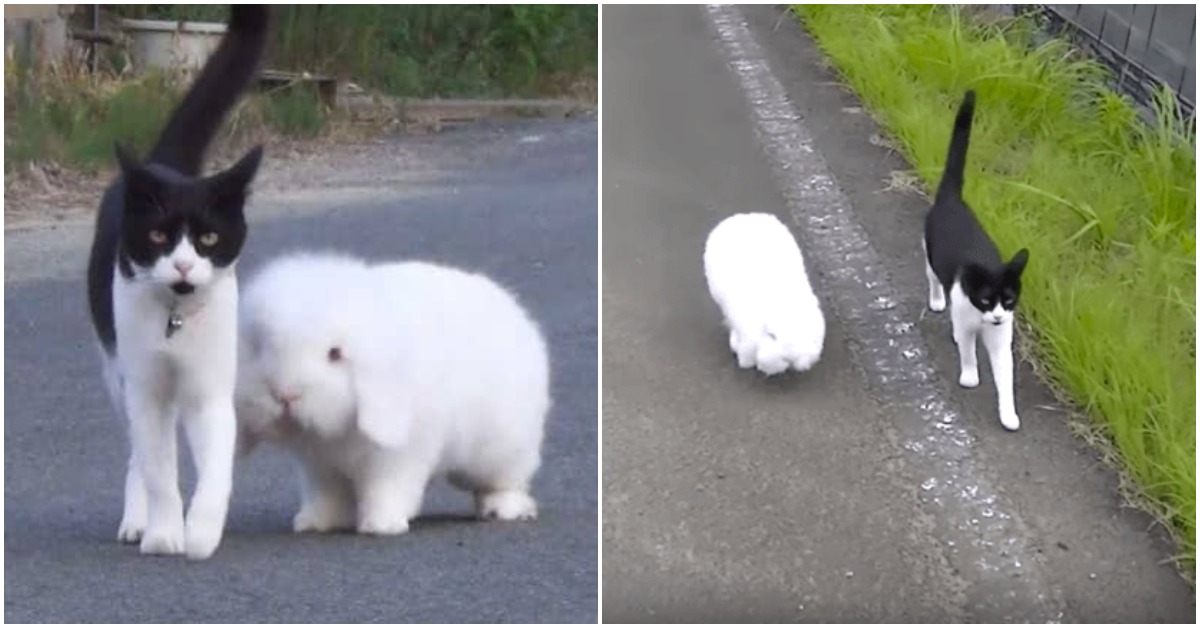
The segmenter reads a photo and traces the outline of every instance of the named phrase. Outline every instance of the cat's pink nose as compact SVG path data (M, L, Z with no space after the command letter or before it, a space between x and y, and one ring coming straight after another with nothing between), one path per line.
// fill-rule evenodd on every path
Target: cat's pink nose
M178 260L174 262L174 266L178 271L181 275L186 276L189 271L193 268L193 263L189 261Z

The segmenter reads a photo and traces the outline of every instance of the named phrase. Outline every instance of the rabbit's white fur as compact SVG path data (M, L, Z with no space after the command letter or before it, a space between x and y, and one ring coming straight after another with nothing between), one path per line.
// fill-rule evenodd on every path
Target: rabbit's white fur
M324 531L347 528L374 534L402 534L419 512L426 484L435 476L445 474L454 485L474 493L480 518L529 519L536 517L536 503L529 493L530 482L539 465L544 422L550 406L548 352L539 328L511 294L484 276L422 262L372 264L344 255L304 253L286 256L270 263L250 281L243 296L236 400L242 453L262 439L280 443L296 455L301 465L301 506L292 524L296 531Z
M768 375L778 374L790 368L800 371L810 370L820 358L825 332L825 322L817 299L809 283L800 249L788 229L773 215L762 213L749 213L730 216L717 225L708 236L704 256L705 271L710 293L722 311L729 333L730 348L737 355L740 368L755 368Z

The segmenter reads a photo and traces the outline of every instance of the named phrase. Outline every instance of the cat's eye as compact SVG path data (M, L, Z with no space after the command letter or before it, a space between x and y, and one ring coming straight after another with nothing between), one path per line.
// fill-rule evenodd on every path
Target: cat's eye
M328 352L328 358L330 362L340 362L343 356L340 347L331 347Z
M148 235L149 240L153 243L159 245L167 243L167 235L163 232L159 230L151 230Z
M215 232L206 232L199 237L199 243L204 246L210 247L216 244L219 238Z

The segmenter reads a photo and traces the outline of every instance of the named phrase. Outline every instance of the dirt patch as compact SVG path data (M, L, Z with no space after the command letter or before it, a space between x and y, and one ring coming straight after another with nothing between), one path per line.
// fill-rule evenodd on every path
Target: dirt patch
M89 174L63 169L53 164L37 165L31 164L27 167L5 175L4 204L4 219L5 229L23 229L49 226L68 221L90 219L93 215L99 199L110 178L111 174Z

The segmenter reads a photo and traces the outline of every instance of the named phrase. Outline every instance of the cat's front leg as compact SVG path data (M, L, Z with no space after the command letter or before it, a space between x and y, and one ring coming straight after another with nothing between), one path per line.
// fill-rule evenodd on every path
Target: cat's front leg
M1015 408L1014 389L1014 364L1012 350L1013 324L1010 320L1000 325L986 325L982 332L983 342L988 353L997 393L999 417L1003 426L1010 431L1019 430L1020 420Z
M147 501L145 485L141 477L140 464L135 456L131 446L131 450L127 463L127 470L124 491L123 515L118 530L118 541L124 543L139 543L145 531L147 519ZM104 377L115 415L128 433L130 427L129 417L126 411L123 384L116 364L110 361L105 364Z
M393 460L370 471L358 483L359 512L357 529L359 533L379 535L394 535L408 532L410 520L415 518L419 513L425 489L430 478L433 465L422 460L417 456L403 456L404 460Z
M976 348L978 331L978 315L973 306L964 297L952 299L951 308L951 318L953 334L953 338L957 346L960 359L960 374L959 385L966 388L973 388L979 386L979 378Z
M978 371L976 344L976 334L974 330L958 328L954 332L954 339L958 348L960 360L960 374L959 385L966 388L973 388L978 386L980 382Z
M232 486L232 473L237 430L231 390L226 394L215 394L189 407L184 414L184 428L197 472L197 484L187 513L186 526L186 554L190 559L206 559L214 553L222 538Z
M148 387L131 384L125 388L126 407L130 422L130 434L133 453L131 457L137 462L141 481L145 489L146 505L145 530L141 538L140 551L145 554L179 554L184 552L184 530L181 498L178 486L178 472L175 417L168 405L146 390Z
M300 466L301 496L301 507L293 519L293 532L327 532L354 528L356 521L355 501L352 488L347 479L333 469L318 465L315 461L304 460Z
M123 515L118 529L118 541L125 543L137 543L141 541L147 525L147 503L146 488L141 476L140 464L135 456L131 453L128 460L127 471L125 486Z

